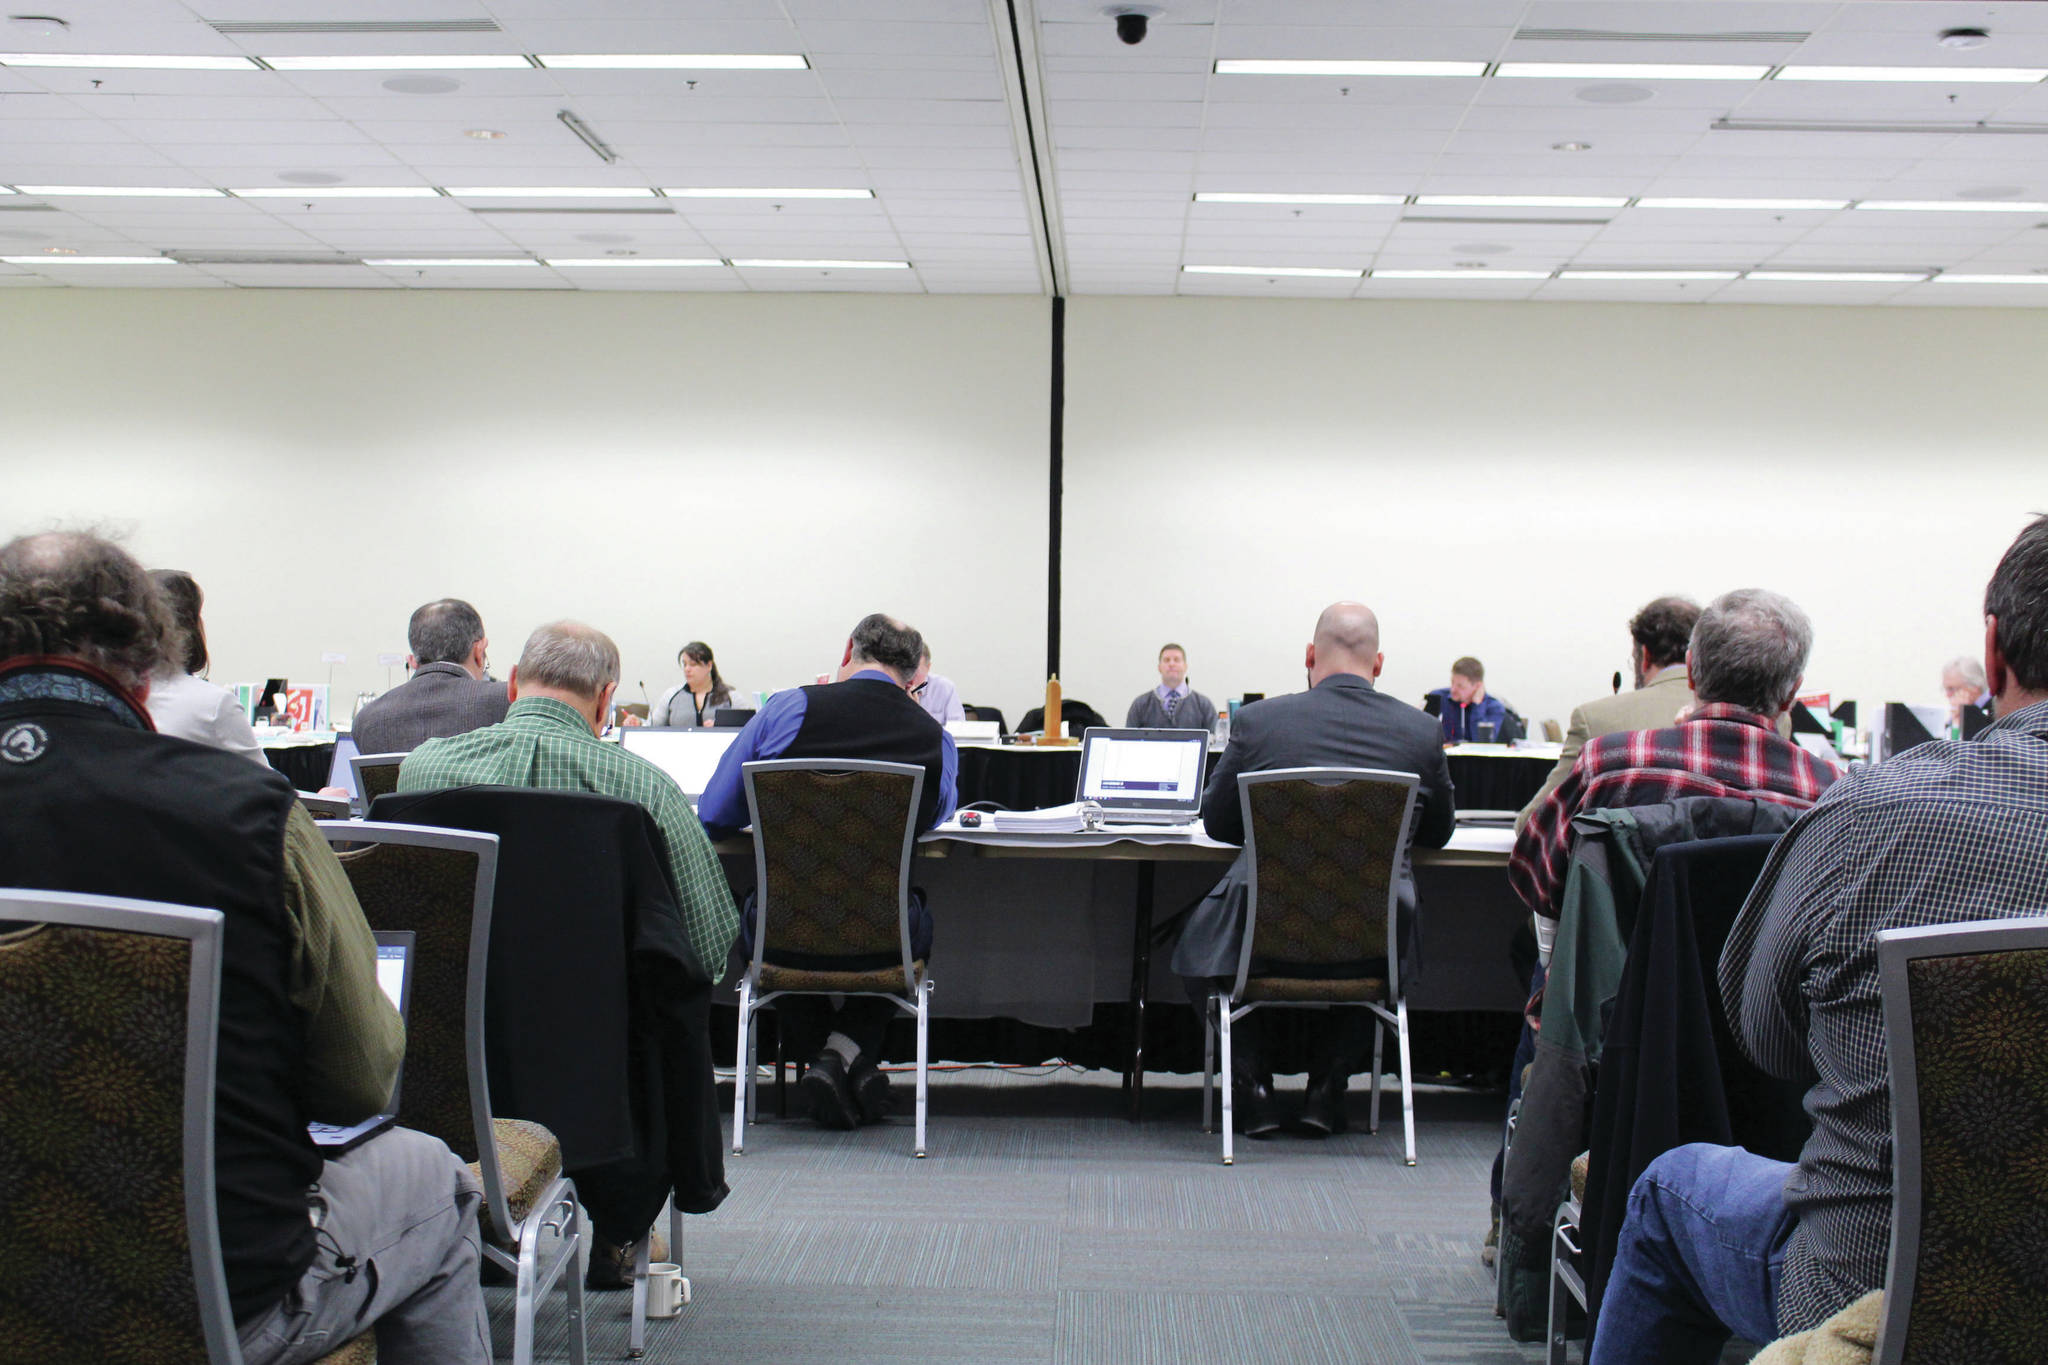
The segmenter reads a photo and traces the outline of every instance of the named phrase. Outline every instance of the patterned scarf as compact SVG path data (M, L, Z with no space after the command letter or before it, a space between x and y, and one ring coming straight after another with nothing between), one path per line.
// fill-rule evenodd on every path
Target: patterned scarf
M59 701L79 703L109 712L117 721L130 728L147 731L155 729L142 705L107 675L77 661L37 657L23 657L0 661L0 705L23 701Z

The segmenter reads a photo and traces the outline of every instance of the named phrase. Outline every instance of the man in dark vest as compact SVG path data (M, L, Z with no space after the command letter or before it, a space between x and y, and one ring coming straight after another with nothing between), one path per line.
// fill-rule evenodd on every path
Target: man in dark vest
M918 815L919 830L927 830L953 813L956 802L957 754L952 738L908 693L925 650L918 631L886 615L870 614L857 624L847 642L836 681L775 693L728 748L698 804L698 816L713 839L731 836L751 823L741 768L748 761L778 758L841 758L918 764L926 770ZM852 996L828 1015L822 996L789 996L777 1004L798 1037L824 1036L824 1041L801 1083L818 1123L838 1129L879 1120L889 1112L888 1080L875 1066L894 1006L879 997ZM921 892L912 891L911 930L913 956L928 960L933 922ZM751 899L741 916L741 950L752 957Z
M254 1365L313 1359L374 1325L384 1360L489 1363L492 1345L478 1281L478 1183L440 1140L395 1127L328 1161L307 1137L309 1120L348 1125L377 1114L389 1099L404 1046L402 1023L375 981L375 943L344 872L282 775L224 751L154 733L144 699L160 660L179 657L177 630L149 576L119 547L89 534L54 533L19 538L0 549L0 886L137 898L220 909L225 914L215 1119L218 1224L227 1284L244 1360Z

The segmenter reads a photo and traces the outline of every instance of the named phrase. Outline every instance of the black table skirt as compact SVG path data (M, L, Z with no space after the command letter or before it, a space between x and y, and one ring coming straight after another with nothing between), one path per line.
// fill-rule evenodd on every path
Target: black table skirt
M1496 756L1453 755L1447 759L1458 808L1468 810L1519 810L1542 786L1555 763L1554 759L1509 755Z
M978 746L964 746L959 749L958 789L961 806L980 801L993 801L1010 810L1041 809L1074 801L1080 770L1079 746L1045 752L1019 748L996 749Z
M330 743L264 748L264 754L271 766L286 775L296 789L315 792L327 785L337 745Z

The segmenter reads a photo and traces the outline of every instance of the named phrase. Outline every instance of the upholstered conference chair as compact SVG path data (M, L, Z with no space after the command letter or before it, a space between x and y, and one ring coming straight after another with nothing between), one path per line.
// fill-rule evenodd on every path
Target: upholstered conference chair
M757 887L753 909L753 952L739 985L738 1045L732 1151L740 1153L754 1105L756 1011L785 994L858 994L884 997L917 1020L914 1156L926 1156L929 994L932 988L924 960L913 960L910 931L910 875L924 771L919 765L834 759L789 759L752 762L742 765L756 849ZM797 969L768 960L778 952L799 953L807 959L887 960L885 966L849 970Z
M0 1275L0 1362L44 1365L125 1360L241 1365L222 1262L215 1205L214 1105L223 916L216 910L56 892L0 890L0 921L30 925L0 939L0 1111L8 1115L11 1160L5 1218L0 1218ZM374 1361L374 1343L362 1338L327 1356L321 1365ZM61 1265L58 1280L10 1268ZM110 1180L109 1152L119 1150L119 1172Z
M370 924L377 930L413 932L415 949L407 1033L401 1120L406 1126L439 1138L469 1164L485 1190L481 1222L484 1255L516 1279L514 1363L528 1365L533 1359L536 1305L566 1275L571 1357L579 1365L588 1360L578 1253L584 1229L573 1182L563 1175L560 1143L539 1123L493 1117L485 1058L485 988L499 841L497 835L375 822L322 822ZM541 1233L554 1234L548 1255L541 1254Z
M1211 992L1205 1032L1204 1125L1209 1125L1216 1045L1221 1043L1223 1165L1234 1164L1231 1088L1231 1024L1257 1008L1363 1007L1375 1015L1369 1130L1378 1131L1383 1047L1388 1028L1394 1031L1399 1058L1406 1164L1416 1164L1410 1049L1405 998L1400 982L1396 919L1399 871L1411 831L1419 777L1415 774L1347 768L1295 768L1239 775L1249 879L1246 924L1236 980L1227 992Z

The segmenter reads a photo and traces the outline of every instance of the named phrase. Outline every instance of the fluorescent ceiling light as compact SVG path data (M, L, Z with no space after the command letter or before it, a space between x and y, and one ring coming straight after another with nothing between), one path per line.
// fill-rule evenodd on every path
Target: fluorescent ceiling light
M2003 201L1894 201L1871 200L1859 202L1855 207L1859 210L1884 211L1949 212L2040 213L2048 212L2048 203L2038 202Z
M1406 76L1477 77L1484 74L1486 63L1473 61L1341 60L1306 59L1218 59L1214 65L1215 74L1319 76Z
M1560 271L1558 278L1566 280L1687 282L1694 281L1722 281L1736 279L1741 272L1733 270L1637 270L1567 269Z
M6 186L0 186L0 195L10 195L18 193L13 189Z
M1297 205L1359 205L1382 206L1403 205L1407 196L1384 194L1304 194L1225 192L1199 192L1194 195L1195 202L1212 203Z
M54 197L74 196L81 197L164 197L169 198L222 197L221 190L210 188L174 187L75 186L51 185L18 185L17 190L26 195Z
M456 187L446 187L446 194L459 198L648 198L654 196L654 190L646 187L582 187L542 186Z
M603 69L636 70L687 69L746 70L808 70L809 63L803 54L700 54L541 54L536 58L543 66L553 69Z
M529 257L513 257L509 258L364 258L361 263L368 266L428 268L426 267L530 267L539 265L539 261Z
M724 262L718 258L699 259L675 258L669 259L604 257L606 258L545 259L542 264L557 268L653 267L666 268L722 267Z
M1851 201L1840 199L1766 199L1687 197L1638 198L1636 208L1665 209L1784 211L1829 211L1847 209Z
M364 198L439 198L439 191L430 186L375 187L357 186L302 186L298 187L260 187L232 189L228 192L238 198L323 199Z
M1831 283L1914 283L1929 279L1928 272L1811 272L1789 271L1749 271L1745 277L1750 280L1770 282Z
M1501 281L1523 280L1528 281L1550 279L1550 271L1491 270L1487 269L1373 269L1371 278L1386 280L1478 280Z
M109 256L53 255L23 256L0 256L0 262L17 265L175 265L180 263L172 258L163 256Z
M253 60L245 56L101 55L61 53L0 53L0 66L27 68L144 69L180 70L259 70Z
M1766 64L1596 63L1505 62L1496 67L1494 75L1505 78L1692 80L1759 80L1769 73L1770 67Z
M820 188L664 187L661 193L672 198L790 200L795 199L873 199L874 191L866 188Z
M262 60L274 70L290 72L321 71L396 71L429 70L529 69L533 66L522 54L455 54L451 55L371 55L265 56Z
M909 262L892 260L818 260L796 259L756 259L735 259L730 262L735 268L804 268L825 270L835 269L909 269Z
M1962 284L2036 285L2048 284L2048 275L2030 274L2019 275L2009 274L1955 274L1943 273L1933 277L1935 282Z
M1503 208L1623 208L1628 203L1627 196L1507 195L1457 195L1434 194L1415 196L1417 206L1446 206Z
M1361 269L1295 267L1219 266L1185 265L1181 268L1184 273L1275 277L1282 276L1294 277L1360 279L1365 272Z
M1775 79L1783 81L1853 81L1958 84L1969 83L2035 83L2048 76L2048 68L1995 68L1790 65L1781 68Z

